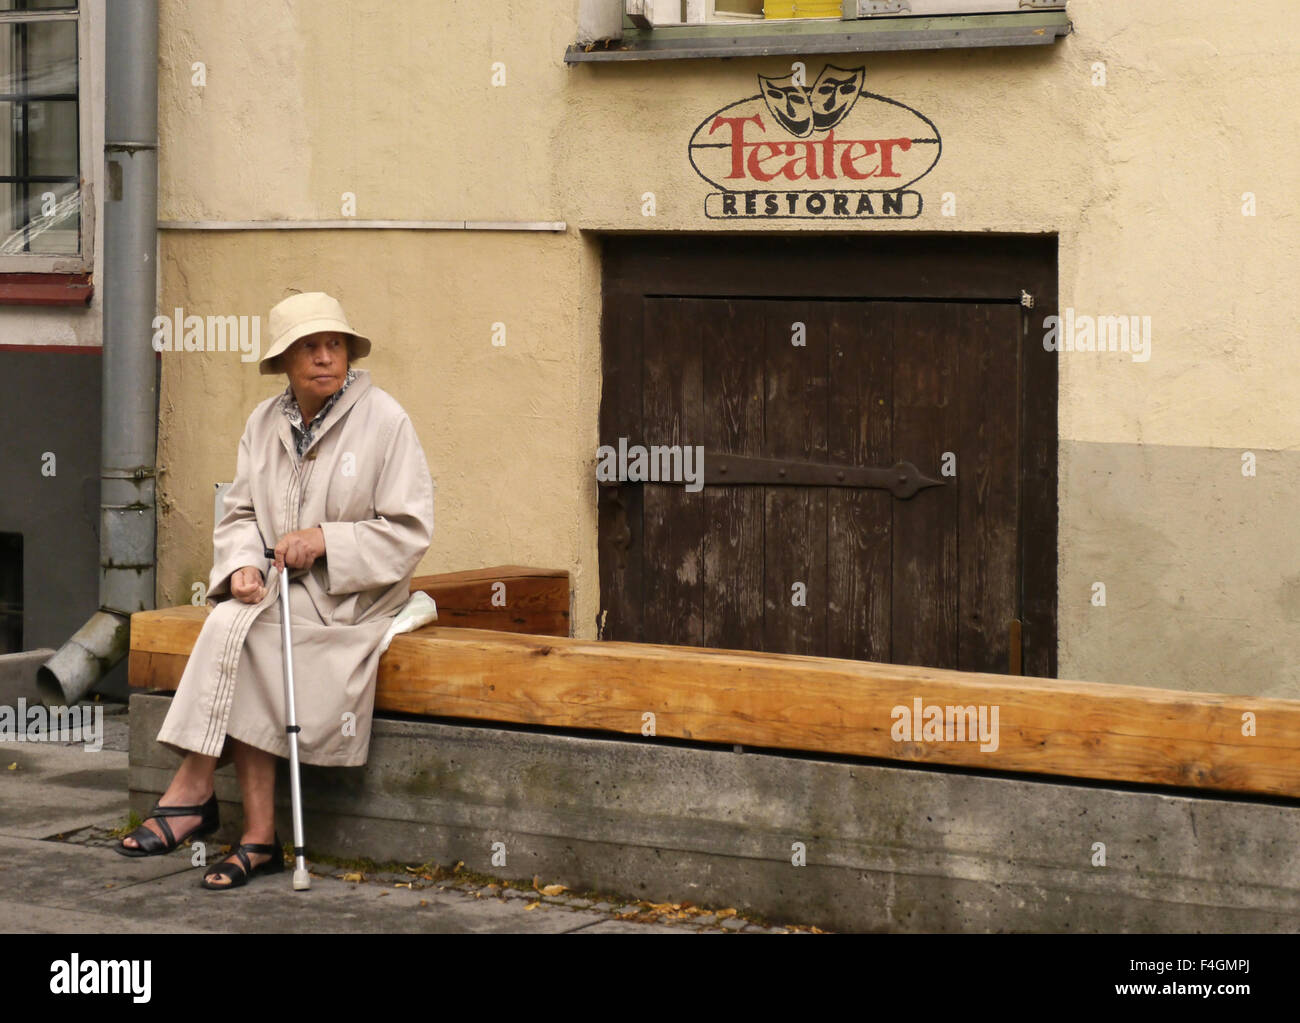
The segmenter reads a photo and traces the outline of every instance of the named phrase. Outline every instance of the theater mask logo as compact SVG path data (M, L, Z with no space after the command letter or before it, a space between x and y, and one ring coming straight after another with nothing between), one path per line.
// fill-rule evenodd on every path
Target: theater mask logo
M699 124L689 141L689 157L694 170L718 191L706 195L705 214L711 219L911 219L919 216L923 206L922 194L909 188L932 170L943 149L937 128L929 118L902 103L865 91L865 68L845 69L827 64L810 87L793 74L780 77L758 76L759 92L712 113Z

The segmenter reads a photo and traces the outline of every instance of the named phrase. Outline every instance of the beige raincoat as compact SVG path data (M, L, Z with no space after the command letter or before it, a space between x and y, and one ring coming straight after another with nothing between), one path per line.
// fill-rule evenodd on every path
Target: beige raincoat
M259 405L249 418L239 448L236 478L225 497L224 515L214 531L214 560L207 601L213 607L191 654L157 741L181 753L188 750L228 760L227 736L287 758L277 572L269 574L264 552L288 532L320 525L327 550L307 572L290 573L295 692L301 761L316 765L357 766L367 761L380 643L407 598L413 572L430 545L433 528L433 487L427 463L411 421L391 395L372 385L369 372L357 369L357 377L329 412L299 464L291 428L275 397ZM230 576L245 565L258 568L268 580L266 597L255 605L230 597Z

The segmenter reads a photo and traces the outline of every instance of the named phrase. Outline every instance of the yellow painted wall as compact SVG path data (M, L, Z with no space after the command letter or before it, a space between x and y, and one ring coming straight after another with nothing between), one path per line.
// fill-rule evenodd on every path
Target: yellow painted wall
M599 596L594 475L600 384L599 231L766 230L762 220L719 225L702 216L708 186L691 171L685 144L704 115L756 91L755 75L788 73L791 57L565 66L562 56L574 33L578 1L544 4L511 0L300 0L270 5L249 0L162 1L160 220L338 219L343 192L356 193L359 219L566 221L565 234L458 232L165 232L160 308L215 315L265 313L291 289L331 291L376 347L368 366L414 417L438 482L437 533L423 572L511 562L567 568L575 574L577 634L593 636ZM867 88L916 108L937 123L945 146L938 167L918 184L927 208L914 222L867 221L853 230L1057 233L1062 304L1086 314L1151 315L1154 351L1146 364L1119 353L1062 355L1060 390L1061 676L1300 697L1300 672L1286 652L1300 648L1299 370L1290 297L1300 246L1295 206L1300 25L1288 0L1224 7L1210 0L1070 0L1075 33L1053 47L808 57L811 78L825 62L867 67ZM167 353L163 367L159 601L182 602L209 567L213 482L230 479L238 437L252 404L283 386L227 353ZM1241 477L1239 457L1256 452L1259 477ZM1090 604L1092 582L1107 582L1107 607ZM506 323L507 346L491 346L492 323ZM1256 193L1258 216L1241 216L1244 192ZM193 62L205 62L207 85L191 84ZM656 196L655 217L642 215L644 192ZM943 194L955 196L956 216L941 215ZM841 224L802 222L801 230L843 229ZM1095 63L1105 63L1106 85L1093 85ZM504 65L505 86L493 86L494 63Z

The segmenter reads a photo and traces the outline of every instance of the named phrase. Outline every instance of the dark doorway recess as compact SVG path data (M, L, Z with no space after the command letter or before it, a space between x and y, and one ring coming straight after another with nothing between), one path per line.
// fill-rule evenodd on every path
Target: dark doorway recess
M0 654L16 653L23 651L23 547L21 534L11 533L0 533Z
M601 445L700 445L706 461L702 491L662 482L625 482L600 487L601 635L606 639L805 654L1052 677L1056 674L1057 482L1057 364L1042 346L1042 319L1056 313L1056 239L1037 236L621 236L605 238L603 264Z

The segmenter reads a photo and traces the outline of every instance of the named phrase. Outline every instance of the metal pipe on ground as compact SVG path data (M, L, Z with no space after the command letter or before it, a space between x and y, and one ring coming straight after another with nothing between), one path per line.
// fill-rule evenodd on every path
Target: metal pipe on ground
M100 609L38 672L37 687L45 704L76 703L129 651L129 615L154 606L156 518L155 498L157 398L155 355L151 342L156 305L158 0L114 0L106 28L106 76L104 260L102 274L104 285L100 545Z

